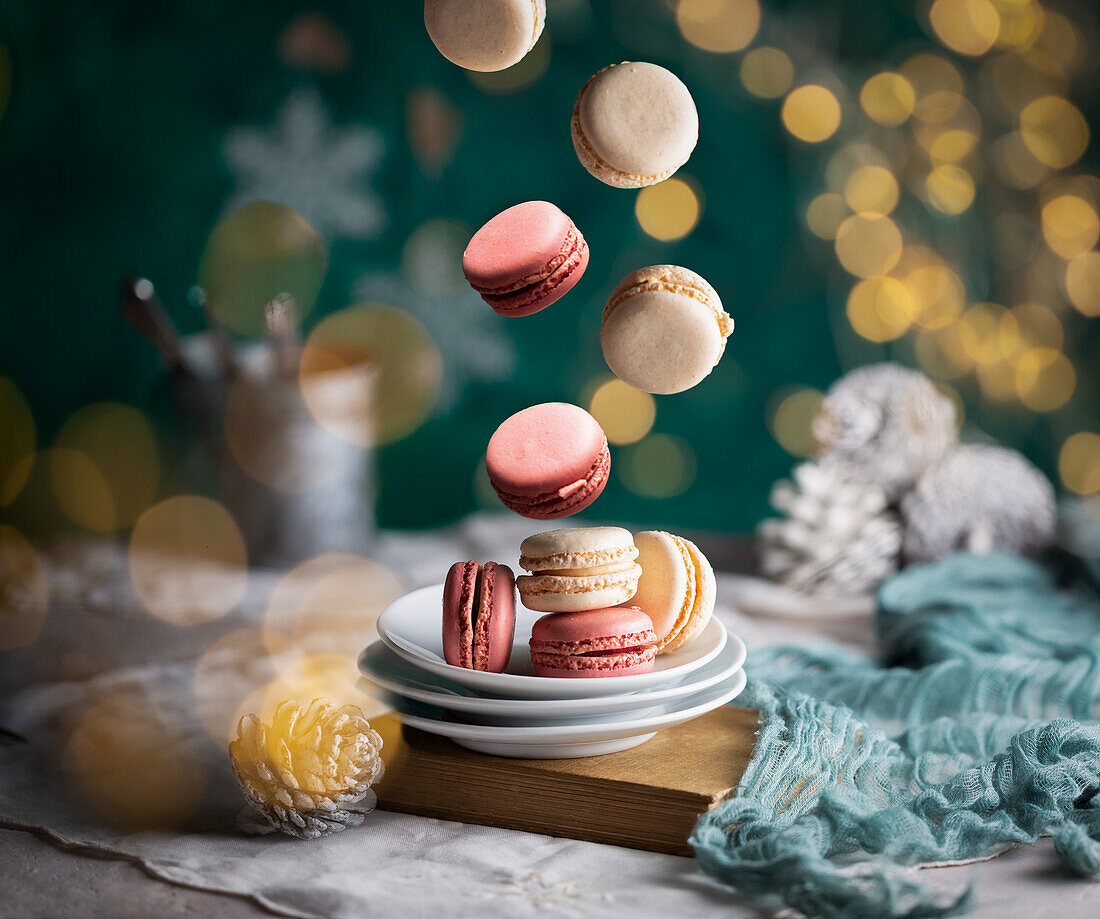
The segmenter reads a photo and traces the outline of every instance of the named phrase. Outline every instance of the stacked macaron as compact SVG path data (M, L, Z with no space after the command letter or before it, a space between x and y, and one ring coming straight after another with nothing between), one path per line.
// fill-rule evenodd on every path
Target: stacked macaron
M550 613L534 623L530 645L533 663L537 674L550 677L604 677L646 672L654 666L657 636L647 615L635 607L620 607L634 596L643 571L636 562L638 550L629 531L618 527L582 527L545 532L526 538L521 545L520 566L530 573L516 579L522 603L529 609Z

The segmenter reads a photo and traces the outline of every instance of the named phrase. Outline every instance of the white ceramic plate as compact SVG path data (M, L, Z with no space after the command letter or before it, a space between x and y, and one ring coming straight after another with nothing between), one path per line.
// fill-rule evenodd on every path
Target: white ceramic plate
M482 696L457 684L407 662L383 642L377 641L367 647L359 657L359 670L389 693L440 708L465 713L487 723L502 724L540 723L599 719L612 712L641 714L641 710L701 692L726 681L743 665L746 653L744 643L735 635L730 635L725 645L713 660L684 677L633 693L560 700L510 699Z
M449 738L460 745L481 753L517 758L555 759L599 755L625 750L638 745L653 737L658 730L684 723L731 701L745 688L746 676L744 670L739 670L723 683L694 695L657 706L654 712L638 718L610 718L600 721L570 725L508 727L504 726L472 724L453 713L398 697L400 718L406 725Z
M721 651L727 640L727 631L713 616L699 636L684 648L658 657L650 673L588 679L537 677L531 662L528 642L534 622L543 614L527 610L517 603L515 638L510 662L505 673L489 673L448 665L443 657L442 638L442 602L443 588L441 584L412 591L390 604L378 619L377 628L382 639L400 656L415 666L482 693L513 699L574 699L632 692L683 677L712 660Z

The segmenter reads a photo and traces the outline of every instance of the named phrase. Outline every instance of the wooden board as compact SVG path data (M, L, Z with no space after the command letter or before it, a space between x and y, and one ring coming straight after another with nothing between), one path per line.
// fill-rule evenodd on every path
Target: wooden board
M495 757L469 751L441 737L403 726L395 714L371 721L384 739L385 779L376 787L380 808L438 818L515 829L681 855L693 854L686 842L698 815L714 806L736 786L744 772L754 747L757 718L755 710L726 706L679 726L666 729L644 744L619 753L576 759L530 760Z

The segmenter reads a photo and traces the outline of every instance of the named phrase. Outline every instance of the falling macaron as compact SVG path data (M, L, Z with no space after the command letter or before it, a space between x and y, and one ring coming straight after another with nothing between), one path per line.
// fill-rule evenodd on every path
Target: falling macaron
M532 519L557 519L577 513L590 505L603 491L610 473L611 459L606 436L597 421L584 409L572 404L555 402L536 405L512 415L499 426L489 442L486 453L486 466L490 482L505 505L515 512Z
M661 531L644 531L633 535L642 572L636 592L630 603L644 611L651 620L657 639L657 653L671 652L684 646L698 636L712 616L716 601L716 581L711 564L692 541Z
M510 658L515 628L515 589L513 572L506 566L491 562L466 561L456 563L450 567L444 586L442 630L444 656L447 663L462 668L490 672L503 672Z
M697 273L678 266L660 265L638 269L628 274L612 293L603 311L600 335L601 346L608 366L620 379L639 390L655 394L671 394L689 389L704 379L720 361L734 324L713 287Z
M656 636L649 619L639 608L617 607L544 616L535 622L529 644L534 667L538 676L556 678L592 678L622 676L649 672L654 666Z
M580 527L544 532L527 538L521 544L520 566L530 573L516 579L521 601L528 609L543 612L576 612L621 604L630 600L637 589L642 570L636 562L638 550L629 531L619 527Z
M614 187L635 188L656 184L668 178L689 160L698 138L698 114L690 92L678 77L666 69L650 63L626 62L604 68L589 79L578 94L571 121L573 144L581 164L597 179Z
M425 25L430 38L442 55L453 63L467 70L486 72L503 70L517 63L534 47L543 30L546 14L545 0L426 0L424 7Z
M588 265L589 251L586 241L571 219L552 203L544 201L528 201L511 207L497 215L473 235L463 255L462 268L469 283L498 314L511 317L523 317L538 312L560 299L576 285Z

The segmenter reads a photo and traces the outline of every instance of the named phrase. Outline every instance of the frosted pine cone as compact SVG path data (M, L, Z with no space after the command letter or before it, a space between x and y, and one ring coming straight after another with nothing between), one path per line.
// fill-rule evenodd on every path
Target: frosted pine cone
M304 710L291 700L279 703L269 727L253 713L240 719L237 738L229 743L229 753L236 776L248 803L276 830L303 838L314 838L360 824L377 800L369 787L383 776L384 765L380 755L383 739L372 729L359 708L353 705L336 706L317 698Z
M905 526L904 554L908 562L929 562L959 549L985 555L993 550L1036 555L1052 542L1056 521L1055 497L1053 487L1042 472L1016 451L994 446L962 445L953 448L921 477L916 489L902 501L901 510Z
M791 480L781 480L774 485L770 497L771 505L786 517L762 521L757 530L763 574L796 590L806 593L834 596L850 596L870 592L897 569L902 535L897 518L888 510L886 496L879 487L852 482L842 466L808 462L794 468Z
M921 373L894 363L880 363L851 371L830 387L812 426L813 434L822 448L821 459L850 466L852 479L880 486L889 501L894 502L914 486L921 473L944 453L957 437L955 405Z

